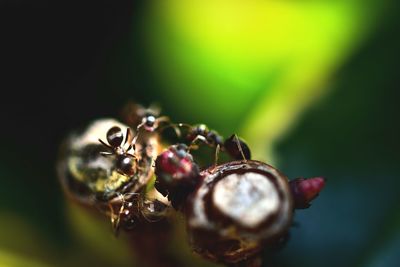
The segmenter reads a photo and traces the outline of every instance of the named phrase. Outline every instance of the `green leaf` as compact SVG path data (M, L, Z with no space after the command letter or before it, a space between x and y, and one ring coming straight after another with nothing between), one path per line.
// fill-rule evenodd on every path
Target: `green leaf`
M171 105L182 120L208 123L226 134L230 134L232 130L238 131L248 140L256 158L271 160L272 144L294 125L299 114L329 88L326 83L334 72L360 43L372 29L371 23L379 12L381 4L366 3L362 1L212 1L171 1L154 4L144 20L148 62L159 87L157 95Z

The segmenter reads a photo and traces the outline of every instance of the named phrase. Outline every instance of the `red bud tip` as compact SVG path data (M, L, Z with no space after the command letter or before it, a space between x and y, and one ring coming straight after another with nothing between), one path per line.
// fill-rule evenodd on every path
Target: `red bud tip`
M310 202L315 198L316 198L324 186L325 184L325 178L321 177L308 178L310 179L298 178L289 182L291 187L294 200L295 208L302 209L310 207Z
M192 170L192 162L187 158L178 158L175 153L169 150L168 150L161 153L157 159L157 167L158 167L157 171L162 171L171 175L175 175L176 176L189 174Z

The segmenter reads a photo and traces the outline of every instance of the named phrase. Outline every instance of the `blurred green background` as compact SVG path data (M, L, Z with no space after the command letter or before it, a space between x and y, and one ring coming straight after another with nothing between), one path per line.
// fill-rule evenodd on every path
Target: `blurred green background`
M273 255L265 254L265 266L398 266L400 262L400 228L399 135L399 31L398 3L389 0L375 1L348 0L326 1L187 1L169 0L165 1L85 2L53 1L5 1L1 3L1 39L3 46L1 60L5 70L0 86L6 94L1 96L2 131L2 152L0 156L0 266L131 266L130 252L122 240L115 239L106 230L108 225L98 225L83 213L67 205L55 173L55 161L59 144L68 132L94 119L106 116L118 116L121 106L131 99L143 104L159 103L172 120L193 123L204 122L224 135L236 132L248 141L255 158L275 165L292 179L298 177L325 176L328 180L327 186L309 210L295 212L296 225L291 231L291 239L285 249Z

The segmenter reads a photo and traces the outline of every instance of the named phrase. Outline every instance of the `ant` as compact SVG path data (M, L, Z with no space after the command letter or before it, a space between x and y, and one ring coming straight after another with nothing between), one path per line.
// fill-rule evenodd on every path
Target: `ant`
M104 156L116 155L116 168L119 173L123 175L131 176L135 174L137 169L138 158L134 155L127 152L132 149L135 153L135 145L138 135L133 136L132 130L128 127L126 131L125 138L124 142L124 135L122 130L119 126L114 126L107 131L106 136L108 144L102 140L98 139L100 143L110 150L110 152L99 152ZM130 145L125 149L126 144Z
M136 130L138 131L143 128L147 132L151 133L158 130L162 124L170 125L170 118L166 116L160 116L161 112L161 108L157 105L153 104L150 107L146 108L144 106L137 104L133 102L128 102L122 111L122 115L127 124L132 126L136 126Z
M200 141L207 145L216 149L215 154L215 165L218 160L218 155L221 150L228 153L231 157L238 160L242 159L247 160L251 158L251 154L248 145L235 134L233 134L226 140L214 130L208 128L205 124L192 125L180 123L179 122L178 126L188 128L188 133L186 138L190 143L189 150L197 147L196 142Z
M142 119L141 123L137 125L137 130L143 128L148 132L153 132L157 130L162 123L170 123L170 121L169 117L165 116L160 116L161 111L160 108L154 106L146 109L142 107L142 108L137 111L139 115Z
M194 144L199 140L206 144L210 146L221 146L221 148L224 144L224 141L222 136L220 135L214 130L209 129L205 124L200 124L192 126L190 125L183 124L179 124L179 126L185 126L189 128L189 129L188 133L186 137L191 143L192 144Z
M187 138L191 143L190 147L182 143L175 144L170 146L160 154L158 156L155 161L155 173L156 177L155 188L165 197L167 197L173 207L177 210L184 208L184 202L188 197L202 181L202 175L199 166L195 161L190 151L195 141L200 140L206 144L212 146L216 146L214 166L209 169L209 173L217 169L218 158L218 154L221 148L237 160L242 159L246 162L250 157L250 148L234 134L224 142L222 137L216 132L207 128L204 124L188 128L190 129Z
M123 194L117 193L119 206L118 212L115 212L113 204L109 203L109 207L111 214L110 216L112 225L115 235L118 235L120 228L127 230L131 230L137 225L138 221L142 218L149 222L156 222L164 218L168 210L168 206L162 202L156 199L152 200L147 199L143 198L141 193L132 192Z
M129 101L122 110L122 118L126 124L135 129L140 136L137 141L143 148L144 153L140 156L146 161L153 161L160 150L160 139L162 137L162 132L167 128L172 127L174 130L177 136L180 136L180 132L177 126L171 122L170 118L166 116L161 116L161 108L157 105L153 104L146 108L143 106L134 102Z

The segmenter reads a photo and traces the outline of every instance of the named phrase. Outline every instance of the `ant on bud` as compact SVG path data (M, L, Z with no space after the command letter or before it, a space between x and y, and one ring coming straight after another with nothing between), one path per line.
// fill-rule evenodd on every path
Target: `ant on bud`
M188 133L186 137L191 143L192 144L194 144L199 140L206 144L210 146L222 146L224 145L224 141L222 136L218 134L215 130L211 130L204 124L200 124L192 126L190 125L182 124L182 123L178 125L181 126L185 126L189 128Z
M216 149L215 154L215 166L218 161L218 155L220 150L229 154L233 159L240 160L247 160L251 159L251 153L249 148L247 144L235 134L232 134L228 139L224 140L224 138L214 130L208 128L205 124L192 125L180 123L177 125L180 127L187 127L188 131L186 138L190 143L189 150L197 147L196 142L200 141L205 144Z
M119 207L117 212L114 211L114 204L108 203L111 214L110 214L112 226L115 235L117 236L121 228L128 231L133 229L142 219L142 218L149 222L154 222L164 219L168 210L168 206L162 202L156 199L152 200L144 198L141 193L130 192L122 194L120 193L117 194Z
M148 244L149 234L164 232L164 228L148 227L145 222L161 221L160 225L167 223L168 213L171 207L182 212L186 218L186 228L190 237L193 250L204 257L220 263L238 266L247 266L252 257L257 258L264 247L271 249L283 244L293 220L294 210L308 208L324 187L326 180L320 176L307 179L299 178L291 181L277 169L263 162L251 159L251 154L248 145L234 133L226 139L214 130L210 129L204 124L193 125L181 123L173 124L167 116L160 116L160 109L156 107L145 108L140 105L129 103L124 124L112 119L103 119L95 121L82 133L75 134L66 140L57 168L59 178L67 195L88 207L95 207L110 219L115 235L121 230L130 230L138 225L138 247L150 248L153 243ZM207 146L216 151L214 165L200 166L195 153L190 153L201 146ZM168 134L162 131L169 127L174 128L177 138L170 142ZM227 162L218 163L218 156L221 151L233 158ZM159 238L152 236L156 245L162 243ZM106 141L97 138L105 133ZM164 145L170 143L169 147L163 150ZM112 156L111 160L101 156Z
M130 176L134 175L137 169L138 158L134 155L127 152L132 149L135 153L135 143L138 135L133 136L132 130L128 127L126 131L125 138L124 142L124 135L121 128L117 126L113 126L107 131L106 136L108 144L102 140L98 139L100 143L110 150L112 151L107 152L100 152L102 156L107 156L116 155L116 169L120 174ZM124 147L128 144L127 148Z
M160 129L162 124L170 125L170 118L166 116L160 116L161 112L161 108L157 105L154 104L147 108L141 105L137 104L133 102L128 102L125 107L122 111L122 115L127 124L133 126L131 127L136 127L136 130L144 129L147 132L151 133L156 131Z
M250 157L250 148L234 134L224 142L222 137L216 131L210 130L203 123L189 128L189 132L186 138L192 143L188 146L180 143L171 146L157 157L155 161L155 170L156 178L155 188L164 196L168 198L175 209L180 209L188 195L194 190L201 180L200 169L189 150L194 147L197 139L208 145L216 148L215 157L214 168L217 168L218 154L221 148L236 159L242 159L246 162ZM183 124L178 125L183 127Z
M122 114L125 122L133 127L136 127L137 133L142 129L148 133L152 133L156 132L160 135L166 128L173 128L177 136L181 137L181 132L180 128L187 128L187 134L185 138L190 144L188 146L188 151L197 147L196 143L200 141L200 142L216 149L215 158L216 156L216 163L220 149L221 150L227 153L233 158L239 160L247 160L251 159L251 155L250 150L247 144L235 134L234 134L225 140L217 131L210 129L204 124L193 125L182 123L173 123L168 116L160 116L161 110L159 106L154 104L147 108L139 104L132 102L128 102L122 111Z
M157 130L162 123L170 123L170 121L169 117L165 116L160 116L161 110L157 107L150 107L152 108L145 109L143 108L138 110L138 114L142 119L141 123L137 125L137 130L141 129L142 128L148 132L153 132Z

